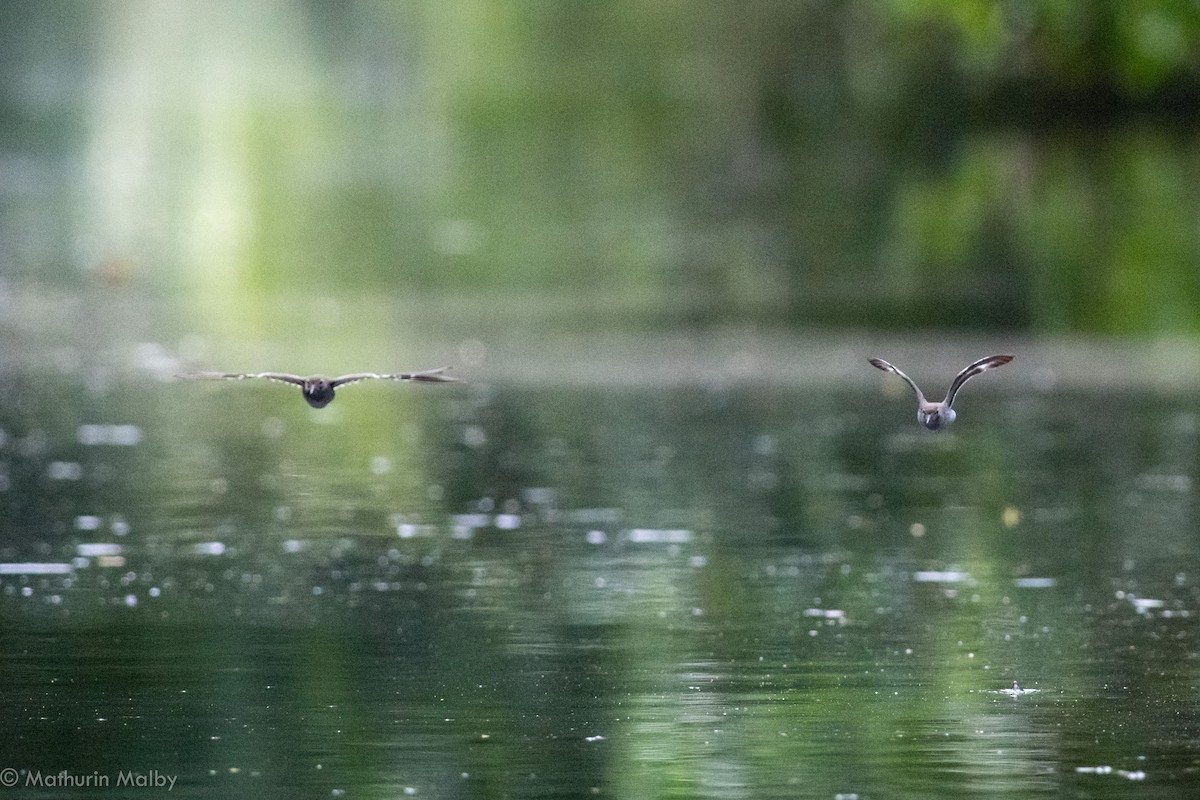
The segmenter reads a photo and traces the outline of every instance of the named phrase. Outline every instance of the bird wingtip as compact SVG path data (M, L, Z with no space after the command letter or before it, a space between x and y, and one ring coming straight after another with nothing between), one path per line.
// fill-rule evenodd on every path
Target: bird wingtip
M450 375L444 374L452 368L447 366L412 375L412 379L416 381L429 382L464 382L460 378Z

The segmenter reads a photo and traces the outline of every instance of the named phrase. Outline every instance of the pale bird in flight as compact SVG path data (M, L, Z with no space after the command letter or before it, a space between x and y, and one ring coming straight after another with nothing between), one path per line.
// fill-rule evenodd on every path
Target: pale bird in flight
M878 358L869 358L869 363L881 370L894 373L907 382L916 393L918 402L918 422L929 430L936 431L948 426L956 417L952 404L958 391L967 380L989 369L1007 364L1013 360L1013 355L993 355L979 360L966 367L955 376L943 401L933 402L927 400L915 382L900 370L888 362Z
M996 693L1000 693L1008 695L1014 699L1022 695L1041 692L1039 689L1033 689L1023 688L1019 686L1018 682L1014 681L1013 685L1011 689L1005 689L997 690Z
M376 379L398 381L429 382L457 382L457 379L443 374L447 367L418 372L390 374L364 372L349 374L334 378L315 376L306 377L292 374L274 372L240 373L201 372L180 374L176 377L187 379L239 380L249 379L263 379L300 386L305 401L314 408L322 408L329 404L334 398L336 388L361 381Z

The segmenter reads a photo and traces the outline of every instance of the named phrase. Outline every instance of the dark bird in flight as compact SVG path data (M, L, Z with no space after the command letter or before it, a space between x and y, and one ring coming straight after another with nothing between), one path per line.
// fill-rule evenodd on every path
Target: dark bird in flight
M329 404L334 398L336 388L361 381L375 379L399 381L428 382L457 382L457 379L443 374L447 367L418 372L393 374L371 373L353 373L334 378L318 376L305 377L293 374L272 372L242 373L201 372L181 374L177 377L188 379L239 380L250 379L265 379L299 386L306 401L314 408L322 408Z
M940 430L954 421L956 414L951 406L958 391L967 380L989 369L1007 364L1013 360L1013 355L993 355L979 360L966 367L955 376L943 401L939 402L929 402L915 382L900 370L888 362L878 358L869 359L870 364L883 371L895 373L909 384L916 393L918 402L918 422L931 431Z

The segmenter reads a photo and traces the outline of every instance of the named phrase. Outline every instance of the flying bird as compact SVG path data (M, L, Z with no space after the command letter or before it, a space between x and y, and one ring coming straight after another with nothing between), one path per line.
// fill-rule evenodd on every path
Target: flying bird
M323 408L334 399L335 389L341 386L371 379L422 382L457 382L457 379L443 374L447 367L418 372L390 374L364 372L349 374L334 378L315 376L306 377L292 374L272 372L247 373L200 372L180 374L176 377L187 379L239 380L252 379L263 379L300 386L305 401L314 408Z
M939 402L929 402L915 382L900 370L888 362L878 358L870 358L868 363L885 372L893 372L907 382L916 393L918 402L918 422L931 431L940 430L954 421L956 414L951 406L958 391L967 380L989 369L1007 364L1013 360L1013 355L993 355L979 360L966 367L955 376L943 401Z

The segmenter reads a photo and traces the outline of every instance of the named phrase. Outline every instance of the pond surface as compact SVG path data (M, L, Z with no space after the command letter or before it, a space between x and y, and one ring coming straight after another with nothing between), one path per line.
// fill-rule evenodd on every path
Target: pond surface
M1200 774L1200 543L1196 497L1200 463L1199 164L1194 103L1170 101L1194 83L1185 10L943 15L941 3L549 4L117 3L0 5L0 799L148 795L203 797L666 798L1194 797ZM176 370L398 371L454 365L463 385L361 384L314 411L292 386L172 381ZM1018 359L964 389L953 428L936 436L918 428L907 387L867 366L870 355L892 359L928 389L974 358L1003 351ZM1038 341L1083 334L1155 339Z
M99 384L64 371L19 370L2 414L0 588L3 740L0 779L17 782L6 797L95 797L103 781L182 796L331 797L1191 797L1200 774L1200 562L1195 519L1200 404L1180 394L1028 389L998 370L963 390L955 427L938 435L917 428L912 401L863 362L863 379L832 388L756 381L566 386L497 380L435 386L364 384L344 389L328 409L310 410L295 389L264 383L199 384L130 376Z

